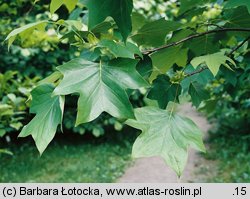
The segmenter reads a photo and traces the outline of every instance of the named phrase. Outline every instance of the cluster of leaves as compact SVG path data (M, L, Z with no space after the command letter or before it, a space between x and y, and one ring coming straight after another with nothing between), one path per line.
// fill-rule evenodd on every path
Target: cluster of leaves
M36 143L38 150L42 153L55 135L57 127L62 124L65 96L72 95L78 96L76 125L90 122L96 119L104 112L122 120L126 120L126 124L143 131L134 143L132 155L136 157L151 156L157 155L163 157L167 164L180 175L184 168L187 158L188 146L201 151L205 151L202 141L202 134L195 124L187 118L178 115L171 110L164 110L168 105L170 101L178 102L180 94L188 93L194 105L198 107L203 100L207 100L209 96L205 89L205 85L219 74L223 70L233 70L238 67L238 60L230 59L238 49L238 45L246 43L250 34L249 23L250 25L249 2L232 0L226 1L204 0L200 1L194 0L187 1L183 0L172 2L172 7L176 7L176 11L169 17L171 13L166 11L166 18L155 19L153 16L148 19L138 12L133 11L133 0L98 0L64 1L52 0L50 6L51 14L65 6L69 13L77 6L71 19L67 20L44 20L26 25L12 31L6 38L9 46L17 39L22 45L25 40L38 32L45 32L51 27L55 28L61 41L70 44L79 50L79 57L57 67L57 71L47 78L37 87L32 92L31 112L37 115L24 127L19 136L32 135ZM143 88L148 90L147 98L157 101L159 107L144 107L134 109L129 99L132 91Z
M44 31L38 31L33 35L28 35L29 37L17 42L18 45L12 45L8 53L7 46L3 45L0 45L1 52L0 57L1 78L3 82L0 90L1 108L1 114L6 116L1 118L0 127L1 125L1 136L21 130L22 126L27 123L28 115L28 111L30 103L25 103L31 89L34 88L38 80L49 74L54 70L54 66L60 65L63 61L71 59L76 56L77 53L75 49L69 48L69 43L58 43L59 41L54 29L52 27ZM42 20L46 19L51 15L47 10L49 2L48 0L48 4L38 3L34 4L29 0L21 0L9 3L0 2L0 11L1 15L0 24L0 40L3 41L11 30L16 27L27 23L31 23L37 20ZM117 130L121 130L123 126L118 120L107 115L94 122L77 126L76 128L74 124L75 107L71 105L76 103L74 99L70 99L67 103L66 116L63 121L63 125L67 130L82 134L85 132L91 132L97 137L104 134L103 122L107 126L113 126ZM20 102L13 107L8 96L12 96L13 93L18 100L22 99ZM53 18L64 18L69 16L65 16L64 12L53 15ZM18 110L22 112L22 117L16 117L18 105ZM24 87L28 91L24 93L20 92ZM20 71L20 73L9 71L11 65L11 70ZM7 108L8 106L8 118L6 115ZM32 84L27 82L32 80ZM68 18L72 18L73 14ZM16 128L12 128L14 124Z

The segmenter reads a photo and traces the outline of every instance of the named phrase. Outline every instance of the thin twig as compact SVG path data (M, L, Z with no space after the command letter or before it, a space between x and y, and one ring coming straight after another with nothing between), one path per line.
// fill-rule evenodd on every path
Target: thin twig
M160 47L145 51L142 53L147 55L160 50L168 48L174 46L178 45L192 39L204 36L204 35L216 33L223 32L250 32L250 29L248 28L226 28L222 29L217 29L208 31L201 33L194 34L187 37L176 42L171 43L166 45L164 45Z
M250 36L244 40L238 45L229 52L228 55L229 57L233 55L233 53L239 49L241 47L249 40L250 40Z
M37 2L32 2L32 4L28 11L25 13L25 16L28 16L29 14L33 9L36 3Z
M187 72L186 77L189 77L202 72L207 69L209 68L207 67L203 67L199 69L190 73L188 73Z

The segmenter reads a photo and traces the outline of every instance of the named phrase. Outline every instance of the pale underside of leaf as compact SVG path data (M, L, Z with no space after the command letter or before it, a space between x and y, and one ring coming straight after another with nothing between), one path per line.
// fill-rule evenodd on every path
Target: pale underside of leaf
M135 115L136 119L130 119L126 121L127 124L135 128L142 130L142 132L135 142L133 146L132 155L136 158L144 157L159 156L163 158L168 166L169 166L180 176L184 169L188 156L188 148L191 147L204 152L205 148L202 141L202 133L198 128L190 119L180 116L176 114L170 114L170 112L154 107L146 107L142 108L135 109Z
M221 52L219 52L217 53L211 54L194 58L191 62L192 66L193 64L194 68L196 68L201 64L206 64L207 66L214 76L216 76L218 72L221 65L223 65L227 67L229 69L231 69L229 65L228 66L227 61L236 66L234 61L230 58L225 55Z

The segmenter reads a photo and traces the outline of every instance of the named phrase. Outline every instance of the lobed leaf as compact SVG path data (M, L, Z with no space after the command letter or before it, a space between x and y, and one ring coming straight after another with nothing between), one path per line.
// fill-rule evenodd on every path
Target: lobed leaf
M170 112L165 110L160 109L155 107L144 107L135 109L135 115L136 119L130 119L125 122L130 126L141 130L142 132L136 140L133 146L132 152L132 156L135 158L157 156L159 156L163 158L168 166L172 168L177 174L179 176L181 175L184 169L188 156L188 148L191 147L200 151L205 152L205 148L202 139L202 134L198 127L189 119Z
M214 76L216 76L218 72L221 65L223 65L230 69L231 69L229 65L226 62L228 61L235 66L235 62L230 58L225 55L221 52L219 52L217 53L211 54L194 58L191 62L192 66L193 64L194 68L196 68L201 64L206 64L207 66Z
M125 89L129 88L132 89L139 89L137 88L148 86L147 82L139 75L135 68L137 61L130 59L117 59L104 64L104 62L96 63L85 60L81 58L71 60L71 61L58 67L58 70L65 76L54 92L55 95L66 95L75 93L79 94L77 118L76 125L94 120L96 118L104 111L118 118L133 118L134 116L132 105L130 103Z

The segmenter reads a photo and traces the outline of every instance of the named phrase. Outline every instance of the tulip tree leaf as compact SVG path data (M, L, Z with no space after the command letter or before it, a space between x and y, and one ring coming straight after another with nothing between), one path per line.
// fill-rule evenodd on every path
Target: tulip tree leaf
M129 88L132 89L137 89L148 85L146 81L139 75L135 68L137 61L130 59L118 59L105 63L94 63L80 58L72 60L58 67L58 69L64 76L64 78L56 89L54 93L58 95L66 95L75 93L79 94L77 119L75 124L85 123L93 120L99 116L102 112L106 112L117 118L133 118L134 116L132 105L130 103L125 89Z
M152 72L153 67L151 58L147 55L145 55L144 54L143 59L141 59L138 63L136 67L137 71L146 79L148 79Z
M180 15L193 8L194 7L196 7L198 5L203 4L207 1L209 0L180 0L180 9L179 13Z
M164 74L175 64L182 67L186 66L188 57L188 50L186 49L182 49L181 46L176 46L178 47L173 47L161 50L156 52L151 55L150 56L152 60L154 69L153 68L153 73L151 74L150 81L152 81L160 74Z
M150 99L157 100L159 107L165 109L169 101L178 101L180 93L181 95L181 90L180 85L171 83L169 77L165 75L159 75L153 82L153 84L151 89L149 92L147 97Z
M225 25L225 27L232 28L249 28L250 20L250 14L246 7L241 6L236 8L232 9L225 10L224 17L227 22ZM249 33L247 32L243 33L249 35ZM244 34L242 33L238 32L240 33L238 34Z
M132 30L132 26L131 17L133 6L133 1L131 0L83 0L84 4L86 5L89 10L89 21L88 23L89 29L92 29L97 25L105 20L109 16L113 18L117 25L122 35L124 40L126 40L126 39Z
M31 134L41 155L55 135L58 125L62 123L62 119L64 107L64 97L60 96L51 96L54 89L53 85L47 84L42 84L34 89L31 93L32 97L32 101L30 109L30 113L36 114L36 116L24 127L18 137L25 137Z
M204 89L204 85L200 84L199 82L195 81L190 83L188 93L190 94L193 105L196 105L194 106L198 107L202 101L209 98L209 96L210 96L208 91Z
M75 7L78 1L79 0L51 0L50 7L50 11L52 14L56 12L62 5L65 5L69 12L71 12Z
M135 54L140 56L141 58L142 56L142 55L139 49L136 45L129 42L126 42L126 45L122 43L118 43L112 40L101 40L98 44L99 47L104 47L108 49L116 58L118 57L129 58L134 59L135 58Z
M141 28L147 21L144 15L137 12L133 12L131 17L132 23L132 32L134 32Z
M178 29L181 25L178 22L168 21L162 18L156 21L150 22L141 27L133 37L132 35L132 39L139 45L154 46L158 46L164 43L165 38L167 34Z
M216 42L214 35L205 35L205 36L198 38L195 39L191 41L187 41L183 46L189 48L189 49L195 56L199 56L207 54L212 54L217 52L220 50L220 46L219 42Z
M20 36L22 42L30 37L30 36L33 32L33 31L37 30L44 31L46 24L47 26L48 21L44 20L42 21L36 22L25 25L19 28L15 29L9 33L5 40L6 41L8 41L8 47L12 46L11 45L15 40L17 36Z
M135 109L135 115L136 119L130 119L125 122L130 126L141 130L142 132L136 140L133 146L132 152L132 156L135 158L157 156L159 156L163 158L168 166L172 168L180 177L184 169L188 156L188 148L191 147L203 152L205 152L205 148L202 141L202 134L198 127L189 119L185 117L180 116L174 113L171 114L169 111L160 109L156 107L146 107Z
M205 87L208 83L214 79L214 77L210 70L203 70L202 72L194 74L190 76L186 76L181 82L181 84L183 92L188 92L189 88L191 83L196 82L201 85L201 86L205 88ZM188 65L185 70L185 73L191 73L195 71L196 71L193 67L192 65ZM229 71L228 69L227 71Z
M230 58L225 55L221 52L217 52L219 53L210 54L203 56L197 57L192 60L191 63L194 67L195 68L196 68L201 64L206 64L207 66L214 76L216 76L218 72L221 65L223 65L230 69L230 66L226 63L227 61L234 65L235 67L235 62Z
M241 6L246 6L248 10L248 11L250 15L250 1L248 0L230 0L226 3L225 8L231 8Z

